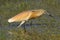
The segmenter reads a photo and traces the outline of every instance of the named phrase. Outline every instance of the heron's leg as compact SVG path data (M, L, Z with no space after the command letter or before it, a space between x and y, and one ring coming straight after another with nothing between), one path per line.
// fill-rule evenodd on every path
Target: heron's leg
M26 22L24 21L22 21L18 27L16 28L18 28L23 24ZM24 25L24 32L26 32L26 29Z
M18 27L16 28L18 28L23 24L26 22L24 21L22 21Z

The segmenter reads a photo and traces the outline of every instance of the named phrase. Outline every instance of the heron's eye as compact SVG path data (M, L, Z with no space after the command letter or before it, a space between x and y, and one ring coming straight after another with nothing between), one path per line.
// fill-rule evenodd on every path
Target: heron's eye
M36 11L31 11L34 12Z

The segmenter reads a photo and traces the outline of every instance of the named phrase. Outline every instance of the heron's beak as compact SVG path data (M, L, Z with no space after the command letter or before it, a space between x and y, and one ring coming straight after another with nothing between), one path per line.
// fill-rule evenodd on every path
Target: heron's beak
M49 13L47 11L47 13L50 17L54 17Z
M49 15L50 17L54 17L50 14Z

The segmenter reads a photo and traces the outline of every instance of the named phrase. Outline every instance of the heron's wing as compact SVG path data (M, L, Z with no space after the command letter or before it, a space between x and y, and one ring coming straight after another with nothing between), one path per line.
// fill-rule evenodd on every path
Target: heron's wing
M17 22L25 20L28 20L32 13L30 12L32 11L25 11L27 12L22 12L15 16L10 19L15 20L13 21Z

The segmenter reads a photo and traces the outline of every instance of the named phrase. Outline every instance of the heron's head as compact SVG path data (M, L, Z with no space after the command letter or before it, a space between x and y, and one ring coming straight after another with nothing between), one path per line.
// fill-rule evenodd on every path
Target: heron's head
M52 17L52 15L45 10L43 9L39 9L37 10L33 10L31 11L35 14L33 15L40 16L44 14L46 14Z
M45 10L44 14L46 14L51 17L54 17L52 15Z
M46 14L50 16L50 17L54 17L52 15L45 10L44 9L40 9L40 13L42 14Z

